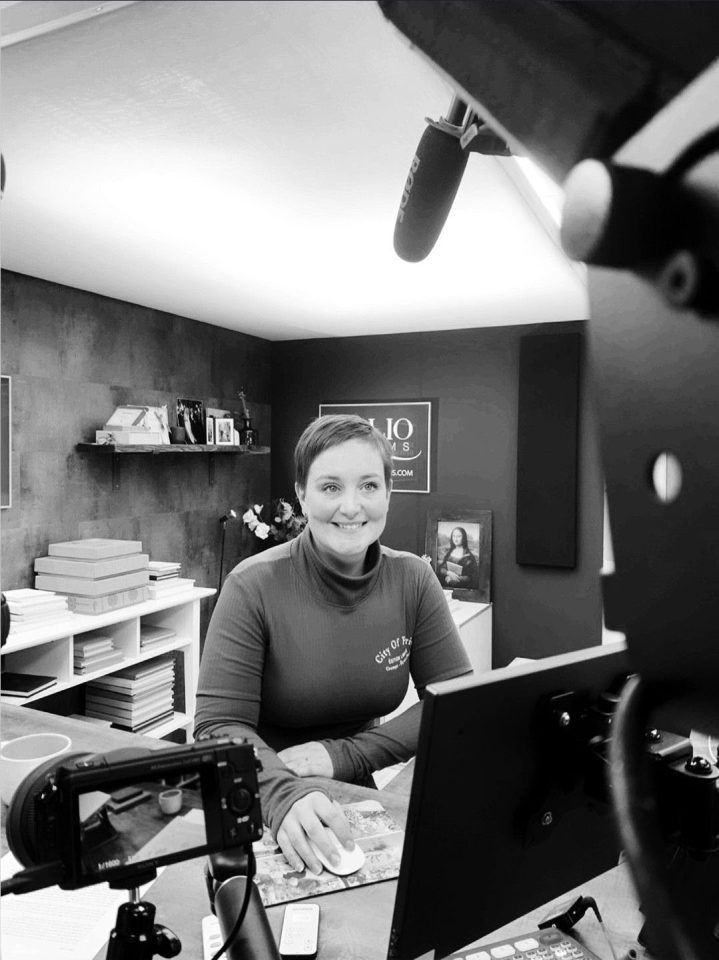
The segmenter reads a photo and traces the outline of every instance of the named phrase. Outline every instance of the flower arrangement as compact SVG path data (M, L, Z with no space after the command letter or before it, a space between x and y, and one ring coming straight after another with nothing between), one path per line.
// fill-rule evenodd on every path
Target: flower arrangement
M254 535L262 540L272 539L277 542L286 542L298 536L307 523L306 519L299 511L299 505L297 501L291 503L283 498L279 498L272 503L271 518L269 522L264 521L261 515L265 505L256 504L249 508L242 516L243 521Z

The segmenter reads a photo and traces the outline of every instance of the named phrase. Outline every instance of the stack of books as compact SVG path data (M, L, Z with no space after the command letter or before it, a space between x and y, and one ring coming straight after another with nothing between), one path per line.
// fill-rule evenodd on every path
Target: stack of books
M160 599L190 590L194 587L195 579L180 578L179 574L181 567L181 563L161 561L149 561L149 574L150 578L149 591L151 599Z
M75 638L74 643L74 673L81 675L108 667L123 660L123 652L115 647L113 639L110 635L99 633L89 633Z
M0 675L0 693L4 696L9 696L21 698L26 698L48 689L57 684L57 677L50 675L42 675L30 673L21 673L4 670Z
M176 636L176 631L170 628L141 623L140 628L140 644L141 650L145 651L154 647L160 646Z
M131 666L88 683L86 687L85 712L88 717L109 720L116 727L139 733L145 732L172 717L174 712L173 690L174 684L174 660L170 655Z
M52 591L27 588L4 591L10 613L10 636L17 635L36 628L71 621L72 617L68 608L67 598Z
M36 588L61 593L66 596L69 609L77 614L100 614L149 599L148 588L149 580L148 555L142 552L142 544L138 541L89 538L82 540L48 544L48 556L35 559Z

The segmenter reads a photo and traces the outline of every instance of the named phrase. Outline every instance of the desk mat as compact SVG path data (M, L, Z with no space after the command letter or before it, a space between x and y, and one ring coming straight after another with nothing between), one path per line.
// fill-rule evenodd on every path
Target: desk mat
M353 838L365 854L366 860L362 868L354 874L340 877L326 871L316 875L306 870L296 871L289 864L269 831L253 847L256 858L256 874L254 878L264 905L268 906L396 878L399 873L404 833L378 800L368 800L342 805L342 810L350 825Z

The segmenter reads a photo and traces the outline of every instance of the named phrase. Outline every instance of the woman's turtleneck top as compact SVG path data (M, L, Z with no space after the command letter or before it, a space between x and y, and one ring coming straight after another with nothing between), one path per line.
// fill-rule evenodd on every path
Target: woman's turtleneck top
M281 762L275 751L310 741L320 741L330 753L335 780L363 783L376 770L409 759L416 751L420 717L420 703L382 725L375 721L397 709L407 691L410 675L421 697L427 684L469 672L471 668L437 578L431 568L417 556L373 543L368 550L364 573L355 577L344 575L328 564L317 550L308 528L299 537L244 560L229 574L216 605L207 633L198 682L195 734L244 736L256 745L261 762L260 797L264 818L274 835L291 805L318 786L309 778L298 778Z

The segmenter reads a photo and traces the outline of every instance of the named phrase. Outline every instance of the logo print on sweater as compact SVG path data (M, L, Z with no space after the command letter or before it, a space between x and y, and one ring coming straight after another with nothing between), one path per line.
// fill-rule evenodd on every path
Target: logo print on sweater
M392 640L388 646L379 651L374 658L376 662L380 665L384 664L387 672L395 670L407 662L410 656L410 650L412 643L412 639L403 635Z

